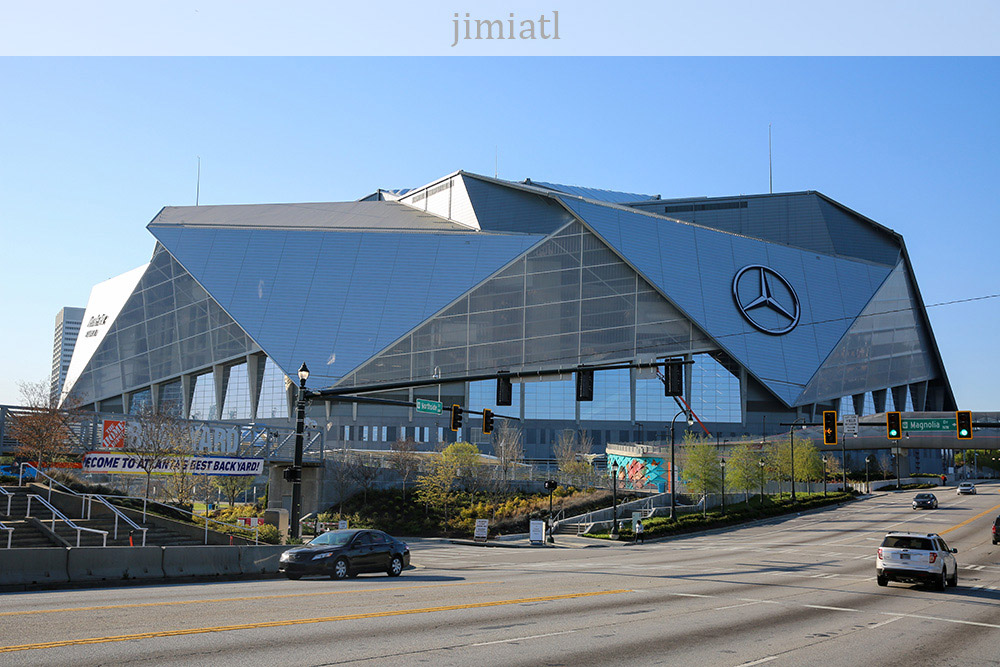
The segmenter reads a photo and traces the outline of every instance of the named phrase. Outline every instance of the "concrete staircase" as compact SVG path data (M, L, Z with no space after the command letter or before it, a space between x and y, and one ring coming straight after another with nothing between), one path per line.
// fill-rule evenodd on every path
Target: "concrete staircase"
M13 529L12 548L77 546L77 531L58 518L54 523L54 531L50 511L39 503L33 501L31 511L37 521L26 518L29 493L36 493L37 489L13 486L3 486L5 490L13 494L10 511L7 515L7 496L0 494L0 522ZM132 528L124 520L118 519L118 538L115 538L115 516L92 514L92 519L79 519L77 513L63 511L65 515L78 527L108 531L107 546L129 546L129 533ZM202 540L147 522L146 546L177 546L202 544ZM80 531L80 546L101 546L104 542L101 534ZM142 533L136 530L132 537L134 546L142 546ZM0 531L0 548L6 548L6 531Z

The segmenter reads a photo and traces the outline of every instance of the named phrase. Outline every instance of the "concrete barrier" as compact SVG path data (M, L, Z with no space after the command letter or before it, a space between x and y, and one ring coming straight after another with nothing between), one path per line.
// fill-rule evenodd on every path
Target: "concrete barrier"
M67 562L67 549L59 547L51 548L34 548L0 549L0 585L22 585L56 583L65 583L69 581Z
M73 547L68 550L67 569L70 581L76 582L89 581L110 581L136 579L164 579L162 547L155 546L141 547L111 546L113 547Z
M168 577L211 576L240 575L241 571L239 550L239 546L210 546L193 546L163 547L163 559L162 564L164 575Z
M277 573L278 569L280 554L291 547L284 545L268 545L264 546L238 546L240 557L240 569L242 574L248 574L252 575Z

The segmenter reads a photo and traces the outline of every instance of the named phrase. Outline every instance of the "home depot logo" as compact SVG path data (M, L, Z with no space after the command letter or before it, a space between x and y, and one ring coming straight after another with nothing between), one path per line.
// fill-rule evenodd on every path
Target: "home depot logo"
M126 422L117 420L103 420L103 434L101 447L105 449L124 449L124 438L126 426Z

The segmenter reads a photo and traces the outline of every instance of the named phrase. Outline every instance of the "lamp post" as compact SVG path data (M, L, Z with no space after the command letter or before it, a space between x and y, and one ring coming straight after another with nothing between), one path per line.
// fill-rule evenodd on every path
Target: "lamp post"
M823 466L823 493L825 498L827 495L827 473L828 469L827 466L828 462L828 458L825 454L821 459Z
M791 489L791 499L794 503L796 499L794 463L794 430L795 424L805 419L805 417L800 417L792 422L789 433L790 437L790 467Z
M610 533L611 537L616 539L618 537L617 516L617 482L619 469L619 465L617 461L613 461L611 468L613 481L613 508L612 525Z
M760 474L760 500L762 506L764 502L764 477L765 461L762 457L759 462Z
M725 496L726 492L725 479L725 472L726 462L724 458L720 459L721 479L721 490L722 510L723 516L725 513Z
M301 484L303 449L303 438L305 414L306 381L309 375L309 371L304 361L297 374L300 380L297 405L294 459L291 478L292 490L292 506L289 524L290 536L295 537L300 537L301 493Z
M687 414L686 410L679 410L672 419L670 429L671 435L669 484L670 482L670 520L675 519L676 513L676 482L675 451L675 423L677 418L683 414ZM689 426L693 424L693 418L688 414L687 422Z
M866 493L870 494L869 469L869 465L873 456L869 455L865 457L866 468L865 466L866 478Z

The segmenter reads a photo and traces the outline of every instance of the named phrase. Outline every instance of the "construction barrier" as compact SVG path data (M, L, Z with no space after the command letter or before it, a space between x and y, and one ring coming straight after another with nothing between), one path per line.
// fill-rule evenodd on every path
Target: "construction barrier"
M0 549L0 586L9 585L23 585L57 583L65 583L69 581L67 562L68 549L60 547L51 548L34 548Z
M114 547L73 547L68 550L68 558L67 569L70 581L107 581L137 579L164 579L163 560L163 547L156 546L140 547Z
M173 546L162 547L163 553L162 567L165 577L216 576L237 575L241 573L239 547L235 546Z
M268 545L264 546L242 546L238 547L240 555L240 573L253 575L262 574L273 574L278 572L280 554L291 547L285 545Z

